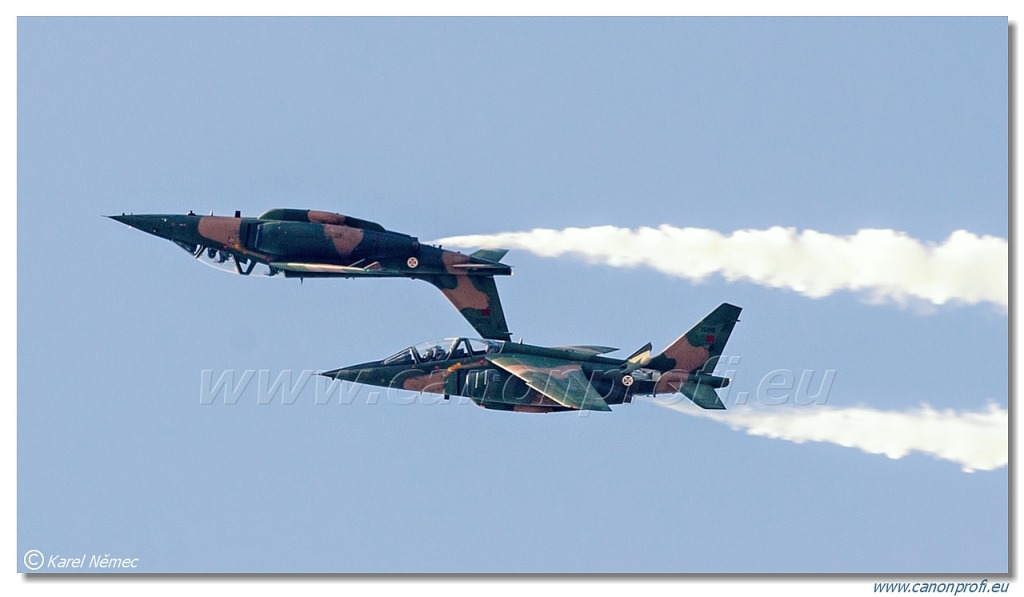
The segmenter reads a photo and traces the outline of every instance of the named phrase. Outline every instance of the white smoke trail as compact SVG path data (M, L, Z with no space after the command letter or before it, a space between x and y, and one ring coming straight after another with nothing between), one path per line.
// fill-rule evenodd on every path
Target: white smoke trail
M909 412L880 411L864 407L840 408L821 406L749 408L735 407L725 411L710 411L701 409L685 401L666 402L661 399L647 400L692 416L712 419L748 434L800 443L807 442L825 442L858 449L871 454L883 454L892 459L899 459L914 451L960 464L964 472L995 469L1008 465L1008 412L995 405L989 405L987 410L972 412L968 411L936 410L928 406Z
M572 253L594 262L619 267L646 266L677 277L699 281L716 272L729 281L744 280L769 287L790 289L816 299L840 290L869 291L876 300L904 301L909 298L920 298L939 305L953 300L971 304L987 301L1008 308L1008 245L1006 239L956 230L941 244L923 242L898 231L883 229L862 229L850 236L837 236L809 230L775 227L764 230L738 230L727 236L715 230L664 226L633 229L605 226L588 228L546 229L444 238L434 243L464 247L506 248L523 249L547 258Z

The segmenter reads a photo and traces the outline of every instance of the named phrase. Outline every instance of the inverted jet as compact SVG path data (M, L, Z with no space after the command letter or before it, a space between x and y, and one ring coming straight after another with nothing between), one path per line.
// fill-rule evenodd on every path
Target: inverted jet
M187 251L198 261L245 276L253 274L291 278L335 277L346 278L403 277L427 281L439 289L482 337L491 340L510 340L510 335L493 276L511 274L511 267L500 262L508 250L502 249L479 250L469 255L419 243L418 238L388 230L374 222L323 211L278 208L269 210L257 217L225 216L174 215L162 214L109 216L114 220L172 242Z

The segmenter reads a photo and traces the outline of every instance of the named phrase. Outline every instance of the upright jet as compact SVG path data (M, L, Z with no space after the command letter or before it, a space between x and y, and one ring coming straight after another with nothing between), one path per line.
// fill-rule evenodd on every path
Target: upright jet
M388 230L376 223L331 212L280 208L267 211L258 217L243 217L236 211L234 216L162 215L123 215L110 217L129 226L171 241L205 263L243 275L249 275L257 271L263 275L305 278L310 277L404 277L424 280L436 286L485 339L507 341L510 335L493 276L511 274L511 267L499 262L508 251L504 249L480 250L468 255L420 243L416 237Z
M680 392L704 409L725 409L716 389L729 385L730 379L712 374L741 311L739 307L724 303L652 359L650 343L623 360L600 356L618 349L601 346L543 347L505 341L452 338L407 348L385 359L320 373L334 379L398 389L467 397L481 407L508 411L541 413L574 410L610 410L609 404L629 403L636 394L647 395Z

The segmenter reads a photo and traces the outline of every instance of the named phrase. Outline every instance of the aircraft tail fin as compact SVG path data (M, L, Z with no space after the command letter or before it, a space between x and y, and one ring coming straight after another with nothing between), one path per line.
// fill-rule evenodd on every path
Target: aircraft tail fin
M741 308L727 303L723 303L691 329L677 339L662 352L650 361L649 367L663 372L668 371L691 372L703 369L708 374L712 373L739 316Z
M493 275L426 275L421 278L436 286L483 338L507 341L511 339Z

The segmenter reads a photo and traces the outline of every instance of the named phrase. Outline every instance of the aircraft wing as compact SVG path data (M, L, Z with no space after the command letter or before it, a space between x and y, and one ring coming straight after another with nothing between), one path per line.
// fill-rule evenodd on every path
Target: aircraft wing
M552 348L576 352L594 356L613 352L619 350L617 347L611 347L595 345L571 345L569 346L562 346L554 347Z
M567 407L584 410L611 411L610 407L589 382L583 373L580 365L575 362L553 358L530 355L498 355L486 355L487 360L523 380L528 386L560 404Z
M270 266L277 269L298 273L317 274L326 274L350 276L386 276L386 272L382 272L380 264L375 262L365 267L359 266L349 266L321 263L291 262L271 262Z

